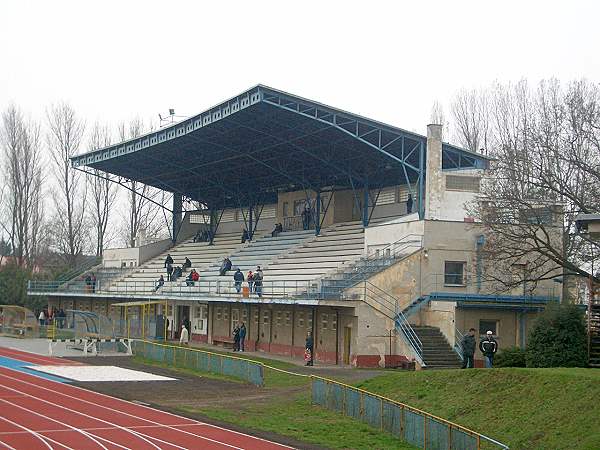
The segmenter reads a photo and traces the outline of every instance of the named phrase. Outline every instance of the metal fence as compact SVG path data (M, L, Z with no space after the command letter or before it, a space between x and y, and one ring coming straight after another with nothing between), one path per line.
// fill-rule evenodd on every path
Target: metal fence
M499 449L509 449L506 445L456 424L409 406L375 394L348 385L324 378L312 376L312 403L364 422L371 426L387 432L419 448L437 450L478 450L482 448Z
M140 355L147 359L170 364L174 367L190 369L238 378L258 386L264 386L264 369L263 364L253 361L241 358L218 354L194 348L182 347L172 345L155 343L147 341L135 340L132 347L134 354Z

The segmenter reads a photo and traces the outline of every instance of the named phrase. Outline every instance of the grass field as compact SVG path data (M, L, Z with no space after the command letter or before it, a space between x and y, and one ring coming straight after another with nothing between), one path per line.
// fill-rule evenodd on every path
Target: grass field
M483 370L433 371L390 373L359 383L361 388L384 395L430 412L497 439L509 445L511 449L600 449L600 371L592 369L503 369Z

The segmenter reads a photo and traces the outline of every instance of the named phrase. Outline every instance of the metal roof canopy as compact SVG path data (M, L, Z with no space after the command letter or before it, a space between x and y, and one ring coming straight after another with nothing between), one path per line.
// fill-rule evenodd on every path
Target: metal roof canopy
M111 306L128 307L144 306L151 305L164 305L166 304L166 300L158 300L160 301L155 300L151 301L150 300L148 301L134 301L130 302L112 303Z
M136 181L201 202L211 208L239 207L257 204L257 198L263 204L277 202L277 192L305 190L373 189L396 185L408 185L412 196L422 198L424 192L426 137L263 86L259 85L239 95L187 120L131 140L71 158L73 168L86 166L116 175L122 179ZM487 157L443 143L443 169L487 168Z

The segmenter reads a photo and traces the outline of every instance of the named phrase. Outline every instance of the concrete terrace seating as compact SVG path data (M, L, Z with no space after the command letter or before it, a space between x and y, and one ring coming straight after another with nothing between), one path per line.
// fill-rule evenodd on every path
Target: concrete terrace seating
M314 230L298 231L282 232L276 237L271 237L270 233L262 237L257 238L247 245L240 248L228 256L232 262L232 269L223 276L219 274L222 260L216 260L209 266L199 271L201 279L192 286L186 286L185 280L178 281L177 285L162 289L164 293L174 290L178 292L191 294L198 293L222 293L227 294L236 292L233 283L233 275L238 266L246 278L248 270L255 271L257 266L264 268L274 259L296 247L300 246L304 243L315 239Z
M169 286L183 282L191 269L187 269L177 281L172 282L166 281L166 271L164 267L164 261L169 253L174 261L174 267L183 265L186 256L191 260L193 268L199 272L248 244L241 244L241 232L219 234L215 236L212 247L208 242L201 242L195 243L190 239L174 247L145 263L125 277L112 283L108 290L112 292L153 292L155 283L161 275L165 276L165 283L159 292L161 292Z

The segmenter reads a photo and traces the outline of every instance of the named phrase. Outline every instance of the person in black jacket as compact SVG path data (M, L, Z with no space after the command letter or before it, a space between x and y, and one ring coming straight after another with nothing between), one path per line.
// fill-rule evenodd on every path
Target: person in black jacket
M233 332L234 342L234 346L233 350L234 352L240 350L240 329L238 325L236 324L234 327Z
M234 283L237 293L240 293L242 285L244 281L244 276L242 272L241 272L239 268L238 267L233 277L234 279Z
M493 331L487 331L486 337L480 341L479 347L484 357L485 363L485 368L493 368L493 360L494 356L497 351L498 347L497 341L493 337Z
M463 364L462 368L474 368L474 355L476 347L475 332L477 331L473 328L470 328L469 333L464 335L461 343L463 358Z
M173 265L174 261L170 254L168 254L165 260L164 265L164 266L167 270L167 275L171 275L169 273L168 267ZM169 277L170 279L170 276Z

